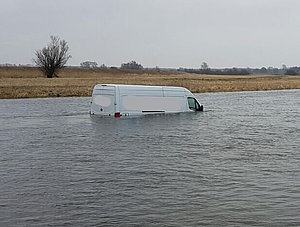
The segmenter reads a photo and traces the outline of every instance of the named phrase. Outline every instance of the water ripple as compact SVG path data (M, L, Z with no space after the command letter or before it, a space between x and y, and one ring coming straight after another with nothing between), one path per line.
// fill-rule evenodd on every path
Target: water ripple
M197 94L207 111L194 114L180 114L122 119L91 117L87 114L89 107L89 98L28 99L20 100L0 100L0 226L7 226L142 226L300 226L300 186L299 154L300 134L300 95L299 90L285 91Z

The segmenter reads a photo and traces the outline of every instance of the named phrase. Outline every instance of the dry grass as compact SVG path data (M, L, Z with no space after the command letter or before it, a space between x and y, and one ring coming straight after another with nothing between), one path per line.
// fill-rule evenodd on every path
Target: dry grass
M290 89L300 89L300 76L265 76L261 75L257 76L228 76L206 75L201 75L172 72L174 73L160 72L138 72L136 71L126 72L118 70L94 70L72 69L65 69L60 73L58 78L46 79L38 69L34 68L0 68L0 98L22 98L37 97L80 96L91 96L94 85L101 83L134 84L155 85L180 86L185 87L195 93L202 92L219 92L269 90Z

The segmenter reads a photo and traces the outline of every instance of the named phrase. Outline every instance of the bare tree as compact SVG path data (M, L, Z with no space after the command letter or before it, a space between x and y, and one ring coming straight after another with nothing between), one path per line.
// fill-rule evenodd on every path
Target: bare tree
M121 69L129 69L138 70L142 70L143 68L143 66L135 61L130 61L132 62L126 63L121 64Z
M71 57L69 53L69 48L66 41L64 40L60 40L60 38L55 36L50 36L51 41L50 42L47 46L42 49L35 52L36 57L37 58L32 60L36 63L36 64L47 77L48 78L53 78L53 76L57 76L58 71L64 67L64 66Z
M86 61L79 64L82 66L80 67L85 68L97 68L97 65L99 65L95 62L90 61Z
M204 61L201 65L201 69L205 71L207 71L209 68L208 64L205 62Z

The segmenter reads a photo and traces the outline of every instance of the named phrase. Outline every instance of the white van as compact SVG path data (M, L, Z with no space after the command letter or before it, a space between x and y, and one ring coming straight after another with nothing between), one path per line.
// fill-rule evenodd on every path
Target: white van
M90 113L92 115L97 115L119 117L150 114L169 113L192 112L199 111L203 111L203 107L197 100L191 92L185 88L181 87L159 86L126 85L110 84L99 84L94 87L92 97Z

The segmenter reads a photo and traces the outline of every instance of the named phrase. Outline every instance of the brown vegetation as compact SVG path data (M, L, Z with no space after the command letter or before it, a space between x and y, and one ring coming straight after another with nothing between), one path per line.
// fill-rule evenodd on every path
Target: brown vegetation
M261 90L298 89L300 89L300 76L278 76L260 75L238 76L231 76L203 75L191 74L173 71L174 72L156 71L127 71L116 69L90 69L68 68L62 70L58 78L45 78L43 74L36 68L18 68L4 67L0 69L0 98L20 98L43 97L87 96L91 96L92 90L94 85L101 83L133 84L150 85L156 85L179 86L185 87L195 93L210 92L252 91Z

